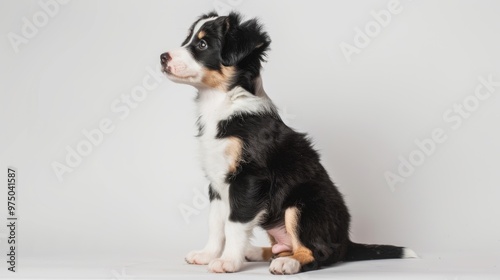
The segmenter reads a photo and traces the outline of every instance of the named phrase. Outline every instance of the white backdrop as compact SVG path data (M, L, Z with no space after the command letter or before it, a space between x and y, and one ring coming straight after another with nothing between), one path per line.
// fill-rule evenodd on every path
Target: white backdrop
M167 259L180 263L188 251L201 248L206 240L208 208L204 196L208 184L199 167L196 152L194 103L195 91L189 86L173 84L157 74L160 53L180 45L195 17L214 9L226 11L231 6L248 17L260 17L273 41L263 75L264 86L289 125L312 136L327 169L345 196L353 217L352 236L354 241L408 245L424 258L433 255L493 256L500 261L499 185L500 179L500 52L500 1L411 1L407 0L347 1L265 1L261 0L173 1L28 1L0 1L1 66L0 71L0 183L0 217L7 217L6 167L11 165L18 169L18 245L19 268L29 261L86 259L99 265L101 258L132 260ZM7 227L0 226L1 273L6 272ZM266 244L265 235L257 231L256 244Z

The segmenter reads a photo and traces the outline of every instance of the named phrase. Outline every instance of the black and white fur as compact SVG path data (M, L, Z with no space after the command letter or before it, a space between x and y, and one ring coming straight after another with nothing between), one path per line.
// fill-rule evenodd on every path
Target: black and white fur
M162 69L172 81L191 85L198 89L197 99L199 138L203 168L210 182L209 193L211 200L208 243L202 250L190 252L185 259L190 264L207 264L211 272L235 272L240 270L245 261L271 261L269 270L274 274L292 274L315 269L343 261L395 258L416 257L414 252L406 248L387 245L368 245L352 243L349 238L350 216L344 200L320 162L320 158L306 135L297 132L285 125L279 116L276 108L263 89L260 76L261 64L270 45L270 38L255 19L242 22L240 15L232 13L224 17L211 12L200 17L191 27L188 36L180 48L161 54ZM273 247L269 248L260 248L252 246L249 241L253 228L258 226L268 231Z

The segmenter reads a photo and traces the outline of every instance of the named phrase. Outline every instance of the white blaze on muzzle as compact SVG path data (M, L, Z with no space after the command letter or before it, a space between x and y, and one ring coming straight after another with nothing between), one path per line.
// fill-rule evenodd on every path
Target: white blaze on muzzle
M186 48L182 47L169 52L171 59L167 65L168 70L173 77L173 78L178 79L185 80L189 82L198 82L201 80L202 72L202 65L197 62L193 57L191 53Z

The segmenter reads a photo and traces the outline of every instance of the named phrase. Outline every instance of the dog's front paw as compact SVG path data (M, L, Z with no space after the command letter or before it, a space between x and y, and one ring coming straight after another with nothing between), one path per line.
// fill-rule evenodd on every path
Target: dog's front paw
M189 252L185 258L186 262L190 264L202 265L206 265L207 264L218 257L217 254L210 252L202 250L200 251L193 251Z
M299 262L295 259L290 257L280 257L273 260L272 261L270 265L269 269L272 274L295 274L299 272L300 272L301 266Z
M242 261L228 260L219 258L214 260L209 263L208 269L210 272L219 273L228 273L235 272L239 271L242 265Z

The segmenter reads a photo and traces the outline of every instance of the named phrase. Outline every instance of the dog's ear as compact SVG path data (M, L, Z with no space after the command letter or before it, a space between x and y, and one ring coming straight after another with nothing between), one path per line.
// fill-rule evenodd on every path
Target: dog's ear
M241 23L241 18L239 14L233 12L226 17L219 18L218 20L224 21L218 26L222 26L222 31L224 35L223 40L223 44L221 54L222 64L226 66L231 66L235 65L247 57L251 56L253 59L257 59L263 61L269 48L271 41L267 33L262 30L262 27L256 19L252 19Z

